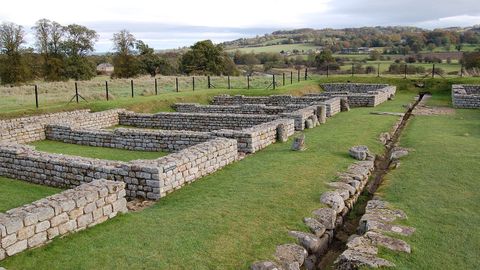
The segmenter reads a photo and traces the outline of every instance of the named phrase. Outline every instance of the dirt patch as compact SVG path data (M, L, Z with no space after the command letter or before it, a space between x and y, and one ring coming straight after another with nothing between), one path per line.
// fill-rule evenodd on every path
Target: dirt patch
M127 206L128 210L134 212L141 211L151 206L155 203L155 201L138 199L138 198L131 201L127 202Z
M425 95L421 102L417 105L412 113L415 115L450 115L455 113L454 109L449 107L445 107L427 106L426 103L431 97L430 95Z

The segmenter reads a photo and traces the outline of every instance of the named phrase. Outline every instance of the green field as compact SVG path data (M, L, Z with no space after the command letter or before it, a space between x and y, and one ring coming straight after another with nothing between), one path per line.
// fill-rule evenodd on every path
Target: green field
M385 250L382 251L384 257L397 264L398 269L477 269L480 262L480 237L477 224L480 224L480 216L478 210L478 203L480 199L479 177L480 173L479 161L480 157L480 110L456 110L455 115L441 116L415 116L401 139L402 146L414 149L412 153L401 162L401 166L389 176L385 184L379 191L385 198L397 207L406 211L409 217L407 224L416 228L414 236L403 238L412 245L413 254L394 254ZM439 100L434 100L435 104L444 103L441 97Z
M237 48L226 50L229 52L233 52L237 50L238 50L244 53L248 53L252 52L257 53L265 52L270 53L279 53L282 51L288 52L287 51L291 52L296 49L297 50L301 52L304 51L306 54L308 50L312 50L320 49L320 46L316 46L312 44L283 44L279 45L269 45L261 46L249 47Z

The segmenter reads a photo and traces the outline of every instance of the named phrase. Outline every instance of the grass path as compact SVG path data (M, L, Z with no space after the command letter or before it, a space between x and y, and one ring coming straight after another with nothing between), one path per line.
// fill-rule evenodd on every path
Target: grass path
M412 237L404 238L412 247L412 254L394 254L383 250L385 257L397 264L398 269L477 269L480 264L480 216L478 208L480 200L480 110L456 110L456 115L440 116L416 116L407 127L401 140L401 146L413 148L414 152L402 160L400 168L392 172L385 183L379 191L385 198L397 207L404 210L409 217L407 224L416 227L417 231ZM432 104L441 104L444 99L432 99Z
M14 269L247 269L253 261L270 257L278 244L294 241L286 235L289 229L305 229L301 219L320 206L319 195L328 188L324 184L334 179L336 172L344 170L353 160L347 156L349 147L356 144L367 144L373 151L380 152L383 148L377 140L379 133L390 129L397 117L368 114L372 110L403 111L401 105L410 101L413 94L400 94L394 101L388 102L376 108L361 108L337 115L321 126L305 132L308 150L301 152L290 152L291 142L275 144L241 161L230 165L218 172L193 183L165 197L152 207L141 212L127 214L85 231L56 240L44 247L19 254L0 263L9 270Z

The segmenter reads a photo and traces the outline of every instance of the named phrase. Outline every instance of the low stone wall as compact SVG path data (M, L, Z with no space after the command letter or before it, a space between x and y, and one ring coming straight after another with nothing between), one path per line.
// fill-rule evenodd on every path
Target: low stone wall
M273 106L276 107L286 107L285 112L290 112L314 105L325 105L327 108L326 115L330 117L340 112L340 99L335 97L315 94L298 97L287 95L278 95L258 97L251 97L240 95L233 96L225 95L215 96L213 100L213 104L219 106L241 106L266 105L268 108Z
M293 135L295 131L295 121L292 119L279 119L273 121L254 126L253 127L241 130L221 130L213 131L212 135L220 137L231 138L237 140L239 152L250 153L254 153L277 141L279 136L280 131L284 136L289 137Z
M369 84L328 84L324 85L322 84L323 89L328 89L328 91L321 93L308 94L308 96L320 96L333 98L334 97L343 98L347 98L350 107L374 107L386 101L390 98L394 96L396 92L396 86ZM358 87L359 89L355 88Z
M457 108L461 108L470 109L480 108L480 85L452 85L452 101L453 107Z
M276 115L280 113L286 112L288 110L286 107L278 106L268 106L264 104L256 104L234 105L225 106L219 105L202 105L194 103L177 103L172 106L177 112L188 113L208 113L231 114L259 114Z
M325 91L326 92L339 92L360 93L366 93L372 91L376 91L384 88L390 86L387 84L378 84L356 83L323 83L325 84L321 84L321 86Z
M46 128L46 139L68 143L92 146L115 148L140 151L168 151L170 152L182 150L186 148L209 140L213 138L210 133L204 132L183 131L169 130L156 130L136 129L118 128L112 131L108 130L88 129L79 128L74 126L62 125L48 125Z
M281 124L283 127L283 134L288 137L293 135L295 127L293 119L279 119L240 130L233 130L225 129L208 132L202 132L171 130L155 130L119 128L114 130L84 129L66 125L48 125L46 128L46 138L50 140L63 141L61 142L99 147L104 147L124 149L140 151L178 151L215 138L220 137L236 139L238 143L238 151L245 153L253 153L275 142L277 137L277 129ZM310 109L308 116L313 114L313 109Z
M278 116L268 115L259 115L253 114L249 115L245 114L224 114L192 113L167 113L145 114L130 112L124 112L119 114L119 123L122 125L145 128L155 128L167 130L185 130L206 132L223 129L228 129L239 130L275 120L279 118Z
M0 213L0 260L28 249L37 247L45 244L55 238L64 235L91 227L115 217L119 213L123 213L127 212L125 195L125 183L103 180L96 180L94 181L77 187L45 198L24 206L10 210L5 213Z
M23 143L27 143L45 139L45 126L51 124L65 123L78 125L78 127L89 128L100 128L119 124L118 123L118 112L123 111L124 110L110 110L94 113L90 113L87 109L78 111L59 113L12 119L0 121L0 142Z
M236 140L217 138L185 149L173 154L154 160L139 160L128 162L120 162L48 153L36 151L34 147L30 146L14 144L6 145L0 145L0 175L7 177L50 186L70 188L99 179L122 181L126 183L126 191L129 198L141 197L156 200L177 188L184 183L193 181L236 160L238 155Z

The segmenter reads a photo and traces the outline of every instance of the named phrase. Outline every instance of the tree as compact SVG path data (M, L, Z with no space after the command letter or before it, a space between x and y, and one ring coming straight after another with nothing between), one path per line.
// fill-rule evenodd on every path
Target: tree
M223 48L219 45L214 45L209 39L195 43L190 50L183 55L181 61L181 71L189 74L193 74L234 75L238 73L238 71L235 67L233 61L224 53Z
M0 52L5 55L2 60L0 71L0 76L2 84L13 83L19 83L28 81L31 77L31 72L28 67L23 58L21 45L25 43L23 27L12 23L3 23L0 27Z
M95 31L87 28L87 27L75 24L71 24L64 28L65 34L65 38L61 45L63 51L66 56L66 72L67 77L77 80L87 80L92 78L96 75L95 64L89 60L86 56L94 51L94 43L98 40L98 36Z
M149 74L153 77L155 77L159 68L163 63L162 59L158 55L154 53L154 49L149 47L148 45L141 40L137 40L136 47L139 53L139 60L141 65L140 68L141 68L143 72L141 73L147 73Z
M381 56L381 53L377 50L372 50L370 53L370 60L375 61L379 60Z
M62 80L66 78L63 55L60 49L62 40L64 36L64 28L59 23L50 21L46 19L42 19L36 22L33 28L36 41L35 44L38 52L43 60L41 73L45 80L50 81L55 81Z
M464 53L464 55L462 61L465 66L467 69L476 68L480 68L480 52L471 52L469 53Z
M111 77L123 78L136 77L140 72L140 65L134 55L134 50L136 42L136 39L133 34L126 30L122 30L118 33L115 33L113 37L114 49L116 50L115 54L113 58L114 71Z
M315 57L315 64L316 68L320 70L325 70L328 65L330 69L330 64L332 64L336 63L331 51L327 49L325 50L324 50L317 55ZM333 65L331 66L335 66L337 65Z

